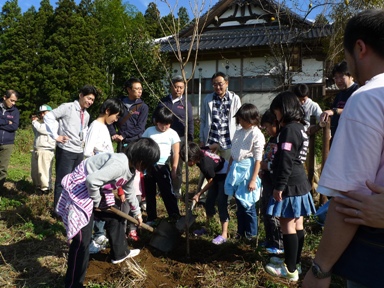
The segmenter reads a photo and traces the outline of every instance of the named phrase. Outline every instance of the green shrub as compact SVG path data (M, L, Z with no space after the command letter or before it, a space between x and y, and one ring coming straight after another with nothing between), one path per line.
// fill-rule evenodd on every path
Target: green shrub
M14 154L18 154L19 156L23 156L20 154L25 154L30 152L33 148L34 135L32 130L32 126L30 124L27 129L18 129L16 133L15 143L15 147L13 153Z

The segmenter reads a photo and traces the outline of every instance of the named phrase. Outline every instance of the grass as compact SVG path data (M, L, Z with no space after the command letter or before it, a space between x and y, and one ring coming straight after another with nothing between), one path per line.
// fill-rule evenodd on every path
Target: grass
M233 287L237 288L266 287L299 287L301 282L294 284L271 277L265 273L263 267L268 262L268 256L262 248L257 246L255 241L232 241L236 231L236 207L232 204L229 209L231 220L229 224L230 239L225 245L217 246L211 244L212 237L220 232L220 224L217 217L209 225L212 234L197 238L191 238L190 243L191 256L185 257L185 236L182 237L180 246L169 254L159 253L146 245L153 236L148 232L142 231L141 233L143 254L138 260L137 266L116 267L106 262L104 253L89 262L99 265L108 265L101 268L107 273L92 277L87 274L87 287L95 288L128 287ZM68 248L66 244L65 230L62 223L51 217L53 195L35 195L30 176L30 151L33 145L33 136L31 130L19 130L17 136L15 148L11 158L7 187L7 191L0 193L0 287L62 287L63 279L65 274ZM322 229L311 217L306 222L306 240L303 252L303 272L308 270L321 236ZM205 225L205 212L203 206L199 206L192 212L198 216L190 231ZM199 172L195 166L189 170L190 191L195 191ZM331 287L346 287L342 279L333 277ZM160 198L158 202L160 216L165 217L165 208ZM264 231L262 223L259 228L259 241L264 239ZM140 268L145 275L146 279L139 279ZM181 212L185 213L184 205L180 204Z

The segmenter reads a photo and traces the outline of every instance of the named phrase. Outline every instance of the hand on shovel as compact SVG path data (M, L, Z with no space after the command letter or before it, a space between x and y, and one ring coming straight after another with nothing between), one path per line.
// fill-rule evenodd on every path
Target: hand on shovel
M139 227L141 226L143 222L142 215L143 214L139 214L139 215L135 217L138 222L136 225Z
M201 193L198 193L194 195L192 199L194 201L197 203L199 202L199 199L201 195Z

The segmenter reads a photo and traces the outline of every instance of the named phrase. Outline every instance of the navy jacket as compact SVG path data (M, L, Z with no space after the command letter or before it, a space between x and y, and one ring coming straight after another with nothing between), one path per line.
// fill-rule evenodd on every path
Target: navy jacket
M161 99L156 109L161 108L159 107L165 106L169 108L177 117L173 116L173 122L170 127L178 133L179 137L185 136L185 120L186 116L184 96L181 100L172 103L171 94ZM188 100L188 141L193 141L194 129L194 123L193 119L192 106ZM182 121L179 120L182 119Z
M14 144L15 135L15 131L18 129L19 123L20 113L19 115L19 111L14 105L13 107L6 109L2 102L0 105L0 144L3 145L10 144ZM11 123L13 124L9 124L9 121L13 122Z
M118 134L124 137L123 143L129 143L135 140L139 139L145 130L146 125L148 116L148 107L142 99L137 99L135 103L130 107L129 111L126 108L124 114L120 117L118 121L113 124L107 126L109 130L111 136ZM133 113L127 121L123 121L127 115L130 111L134 111ZM142 105L138 109L136 108L140 103Z

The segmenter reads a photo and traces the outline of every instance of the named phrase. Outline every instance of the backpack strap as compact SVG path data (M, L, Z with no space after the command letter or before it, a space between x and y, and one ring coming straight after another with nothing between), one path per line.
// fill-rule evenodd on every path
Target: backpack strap
M137 111L142 105L142 103L139 104L134 106L134 108L130 110L129 109L127 114L120 123L119 125L121 126L131 117L133 113Z

